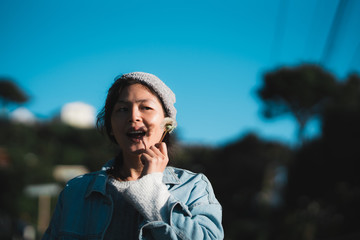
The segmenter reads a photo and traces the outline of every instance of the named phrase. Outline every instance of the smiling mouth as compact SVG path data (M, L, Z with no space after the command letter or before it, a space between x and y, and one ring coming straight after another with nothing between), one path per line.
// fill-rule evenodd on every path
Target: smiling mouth
M136 141L141 140L142 140L146 133L147 132L140 130L136 130L138 131L131 131L126 134L129 138Z

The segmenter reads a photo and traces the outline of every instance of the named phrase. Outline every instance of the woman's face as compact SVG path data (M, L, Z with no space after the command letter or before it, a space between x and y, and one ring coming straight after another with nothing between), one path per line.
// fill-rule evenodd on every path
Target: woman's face
M142 153L144 149L154 145L160 140L163 132L161 125L165 116L161 101L147 88L140 84L133 84L123 89L120 93L118 100L114 106L111 118L112 133L124 154L138 154Z

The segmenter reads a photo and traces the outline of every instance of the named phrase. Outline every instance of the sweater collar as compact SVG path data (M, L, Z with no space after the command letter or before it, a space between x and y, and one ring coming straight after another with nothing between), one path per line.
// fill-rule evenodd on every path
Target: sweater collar
M106 195L106 184L108 180L108 175L105 171L111 168L114 163L114 160L110 160L102 167L101 171L96 172L94 173L95 177L94 177L92 182L90 183L86 193L85 197L87 197L93 192L98 192L102 194L102 195ZM172 184L177 185L175 184L180 184L180 180L178 176L176 174L173 167L166 167L163 173L163 178L162 180L164 184Z

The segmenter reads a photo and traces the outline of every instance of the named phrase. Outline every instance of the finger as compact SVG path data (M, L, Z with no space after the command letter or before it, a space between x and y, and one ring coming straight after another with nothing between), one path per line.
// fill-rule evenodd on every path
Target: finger
M168 152L166 143L162 142L160 143L155 144L156 148L158 148L161 153L165 156L168 156Z
M147 147L144 140L143 139L141 140L144 146L144 149L147 149Z
M158 164L167 159L166 158L166 157L162 155L162 153L158 150L154 150L157 151L157 154L151 151L148 153L143 153L140 158L144 165L146 164L149 165Z
M142 153L144 154L141 154L140 159L143 165L147 165L146 164L148 165L153 157L146 153Z
M164 154L159 150L161 149L157 149L159 148L155 146L151 146L150 149L155 156L153 157L159 157L163 158L164 156Z
M143 154L146 154L151 157L156 157L157 155L157 154L151 146L150 148L146 149Z
M166 166L169 161L169 159L167 153L167 148L165 143L158 143L160 144L156 144L154 148L154 152L158 154L158 158L162 165L165 164Z

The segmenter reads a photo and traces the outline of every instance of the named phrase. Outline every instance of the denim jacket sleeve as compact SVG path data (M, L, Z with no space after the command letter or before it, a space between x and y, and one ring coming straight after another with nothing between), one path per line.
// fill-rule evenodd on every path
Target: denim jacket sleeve
M167 211L169 222L155 221L146 223L141 227L139 239L147 240L152 239L180 239L185 240L202 239L206 240L211 239L224 239L224 233L221 223L222 217L222 210L221 206L215 197L212 187L208 179L203 174L193 174L187 171L185 175L191 175L185 178L186 182L170 187L170 191L171 195L166 204Z
M46 231L42 237L42 240L46 240L55 239L58 235L57 231L58 231L57 225L58 226L60 219L60 217L62 206L61 200L62 196L62 191L59 196L58 201L55 208L54 212L49 225Z
M105 193L106 180L107 178L105 172L95 172L89 174L83 175L70 180L59 196L52 218L48 227L42 238L43 240L52 239L102 239L111 218L112 207L112 203Z

